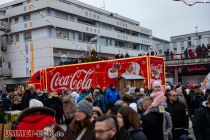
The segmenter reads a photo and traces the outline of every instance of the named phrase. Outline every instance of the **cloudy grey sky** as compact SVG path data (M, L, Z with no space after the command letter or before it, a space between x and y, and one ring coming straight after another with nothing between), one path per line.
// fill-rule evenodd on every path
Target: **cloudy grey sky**
M171 0L105 0L105 6L106 10L110 11L135 20L140 22L141 26L149 28L153 30L153 36L168 40L172 36L185 34L190 33L195 33L195 26L198 26L198 31L205 31L210 30L210 4L197 4L191 7L188 6L181 2L175 2ZM83 2L100 8L103 7L103 0L79 0ZM2 1L6 2L11 0L1 0L0 5ZM196 0L189 0L194 1Z

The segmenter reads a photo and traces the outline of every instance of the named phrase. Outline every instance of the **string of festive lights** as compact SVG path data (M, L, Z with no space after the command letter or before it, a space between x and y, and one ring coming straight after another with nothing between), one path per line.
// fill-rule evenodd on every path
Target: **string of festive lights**
M206 0L198 1L194 1L180 0L172 0L175 1L182 2L187 5L190 6L192 6L196 4L203 4L210 3L210 1Z
M53 28L57 30L57 33L62 37L66 39L64 40L67 40L70 44L71 45L72 44L79 48L81 50L86 51L88 51L82 48L78 45L76 44L67 37L65 37L65 35L57 29L59 28L55 26L48 20L47 16L46 16L40 11L39 13L44 20L49 24L47 25L53 26ZM37 9L32 3L31 0L27 0L29 6L31 6L34 10L38 10Z
M10 43L14 45L14 46L22 56L26 59L26 57L23 52L18 46L17 44L10 35L9 30L7 30L6 27L3 22L1 18L0 19L0 23L1 23L3 28L5 28L5 30L2 31L6 32L6 34L8 37ZM3 41L1 38L0 40ZM30 60L29 63L31 63Z

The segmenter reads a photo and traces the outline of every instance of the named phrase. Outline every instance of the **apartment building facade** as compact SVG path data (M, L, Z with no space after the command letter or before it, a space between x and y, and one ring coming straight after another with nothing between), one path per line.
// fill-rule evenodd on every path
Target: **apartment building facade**
M6 50L4 50L4 54L1 58L8 61L12 73L10 78L4 78L6 84L14 84L27 79L30 75L36 71L46 67L58 65L59 62L62 55L67 55L68 60L78 58L83 56L92 49L96 49L100 55L109 56L113 56L116 54L123 54L127 53L131 56L137 56L141 51L146 53L152 44L152 30L142 27L139 22L133 20L119 15L118 14L109 12L75 0L31 0L30 2L26 0L16 0L5 4L0 5L0 17L3 24L0 24L0 27L2 32L1 37L1 41L6 37ZM5 27L6 24L10 25L6 30ZM14 42L10 41L10 36Z

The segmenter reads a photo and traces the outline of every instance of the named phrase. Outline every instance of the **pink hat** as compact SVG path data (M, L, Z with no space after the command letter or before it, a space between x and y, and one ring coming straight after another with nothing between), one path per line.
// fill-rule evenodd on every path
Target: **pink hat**
M152 89L154 89L156 87L161 87L161 83L157 80L156 80L154 81L153 81L152 85Z

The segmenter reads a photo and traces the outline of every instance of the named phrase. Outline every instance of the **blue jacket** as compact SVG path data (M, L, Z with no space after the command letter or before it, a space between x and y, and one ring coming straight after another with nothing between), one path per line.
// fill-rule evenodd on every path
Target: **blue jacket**
M86 95L87 97L87 93L81 93L77 100L77 104L78 103L82 100L85 99Z
M110 103L114 104L116 101L120 100L120 98L119 93L117 89L113 89L109 88L110 89L107 89L105 96L105 100L106 104Z

